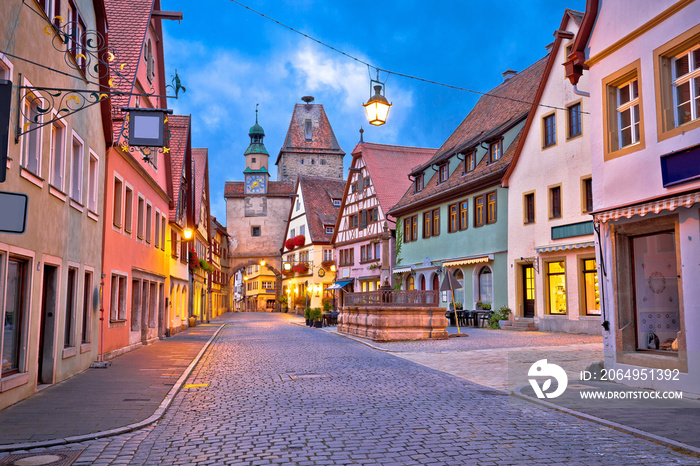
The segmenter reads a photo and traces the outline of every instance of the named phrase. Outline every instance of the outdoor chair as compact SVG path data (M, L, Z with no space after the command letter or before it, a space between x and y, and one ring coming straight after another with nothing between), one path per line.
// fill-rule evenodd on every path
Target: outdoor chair
M479 315L479 327L483 327L488 326L490 318L493 313L494 312L490 310L488 311L483 313Z

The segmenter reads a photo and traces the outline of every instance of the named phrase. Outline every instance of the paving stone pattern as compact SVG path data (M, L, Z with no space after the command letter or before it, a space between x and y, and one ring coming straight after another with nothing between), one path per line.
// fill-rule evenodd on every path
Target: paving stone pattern
M505 394L325 332L290 324L294 317L281 314L243 314L231 314L222 319L229 324L219 335L187 382L191 384L210 383L208 387L182 389L162 421L145 429L116 437L73 445L85 450L75 464L241 464L252 465L275 464L314 465L351 464L412 465L416 464L499 465L565 464L570 465L700 464L698 458L569 415L509 397Z

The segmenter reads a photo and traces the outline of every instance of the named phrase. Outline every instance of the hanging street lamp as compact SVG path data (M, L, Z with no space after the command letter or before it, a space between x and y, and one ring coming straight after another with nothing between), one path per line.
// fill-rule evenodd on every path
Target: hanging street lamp
M365 109L369 123L373 125L378 126L385 124L391 105L384 96L385 90L385 84L378 80L378 70L377 72L377 79L370 79L370 88L374 87L375 94L371 96L368 102L363 105Z

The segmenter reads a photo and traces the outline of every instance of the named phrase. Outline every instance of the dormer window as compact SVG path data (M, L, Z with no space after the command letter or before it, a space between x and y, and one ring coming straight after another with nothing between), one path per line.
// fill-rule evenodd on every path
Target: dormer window
M474 152L470 152L472 153L466 154L464 161L464 172L466 173L470 172L474 170L476 166L476 153Z
M306 141L312 141L312 120L310 119L306 119L305 122L305 137Z
M333 226L326 226L325 229L326 234L333 234L334 228Z
M340 207L341 205L341 200L339 199L333 199L333 206L336 207Z
M415 190L415 194L423 190L424 186L424 174L422 173L418 175L417 175L414 181Z
M494 162L501 158L502 154L502 142L500 139L499 141L495 141L491 143L489 150L490 156L490 162Z
M446 182L449 176L449 163L447 162L442 164L439 167L439 176L438 183Z

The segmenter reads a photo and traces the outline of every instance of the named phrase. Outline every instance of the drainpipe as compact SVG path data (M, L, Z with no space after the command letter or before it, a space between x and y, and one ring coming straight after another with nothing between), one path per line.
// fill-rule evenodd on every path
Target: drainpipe
M585 97L590 97L590 93L588 92L582 91L578 89L577 84L574 84L573 87L573 92L577 95Z

